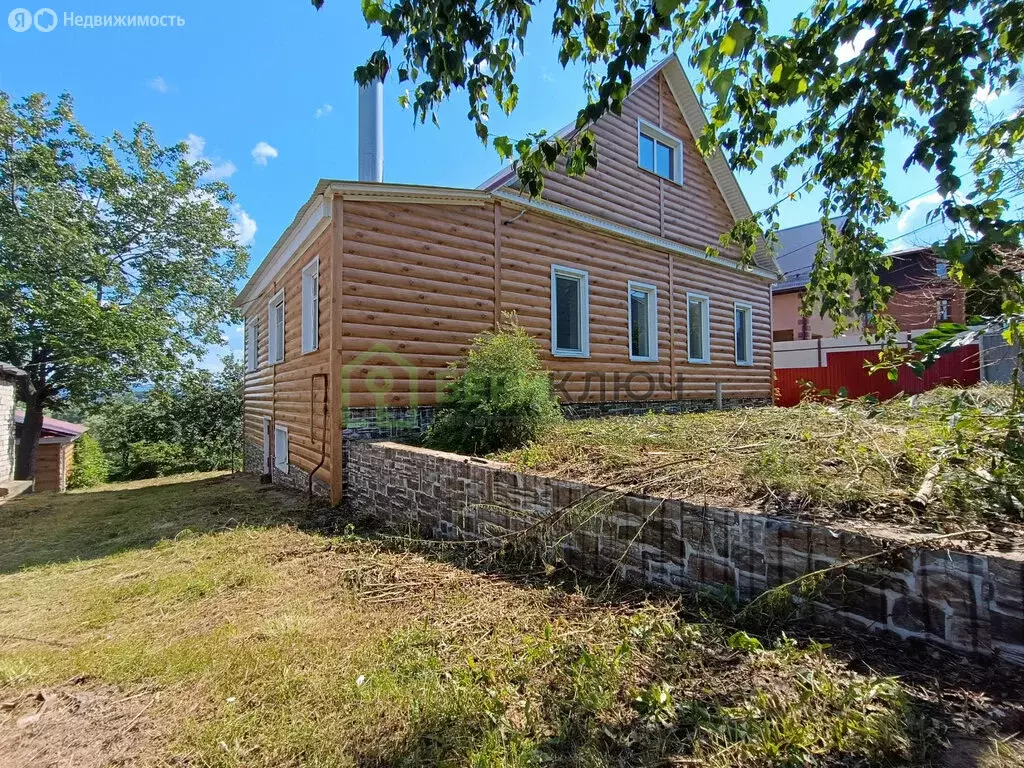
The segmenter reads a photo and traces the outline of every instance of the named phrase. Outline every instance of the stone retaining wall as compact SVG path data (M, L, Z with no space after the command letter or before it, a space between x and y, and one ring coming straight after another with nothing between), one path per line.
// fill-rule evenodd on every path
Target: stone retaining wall
M668 588L700 588L724 591L745 602L766 590L836 563L875 553L885 553L865 567L842 569L842 576L824 580L806 600L817 616L851 626L929 641L961 652L995 655L1024 666L1024 558L1021 553L985 554L901 546L902 542L727 509L705 508L670 499L605 493L580 483L516 472L505 465L391 443L346 441L346 504L352 509L431 538L490 538L528 529L570 566L602 578L614 572L625 579Z

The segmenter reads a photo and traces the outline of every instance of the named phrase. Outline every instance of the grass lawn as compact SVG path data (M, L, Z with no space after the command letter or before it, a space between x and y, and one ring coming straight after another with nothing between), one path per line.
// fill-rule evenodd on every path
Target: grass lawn
M1020 683L1008 672L988 673L957 662L952 677L899 680L874 673L864 661L806 641L756 639L730 626L729 614L713 606L637 593L598 597L528 572L499 573L465 555L428 555L430 547L350 532L328 537L315 531L329 516L297 495L259 485L251 478L199 475L103 487L91 492L23 497L0 509L0 766L303 766L446 765L489 766L667 766L918 765L1021 765L1012 733L1024 724ZM997 677L1018 696L994 701L978 681ZM944 666L922 652L932 673Z
M967 390L938 389L924 395L885 402L843 401L834 404L806 402L795 408L759 408L677 415L649 415L570 421L551 429L544 439L526 448L494 457L546 474L714 505L762 509L774 513L828 519L885 521L906 530L941 533L982 527L1016 546L1024 545L1024 456L1010 462L1003 451L1008 434L1010 390L1005 386L984 385ZM923 500L914 498L927 487Z

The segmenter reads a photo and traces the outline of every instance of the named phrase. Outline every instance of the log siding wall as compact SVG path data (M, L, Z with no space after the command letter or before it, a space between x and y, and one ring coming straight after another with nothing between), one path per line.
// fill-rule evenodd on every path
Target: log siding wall
M245 436L253 454L248 467L260 464L264 417L289 429L290 464L302 471L285 480L302 486L320 459L322 433L322 382L317 382L311 414L310 391L312 374L329 373L340 388L340 408L433 406L444 386L449 363L464 353L473 337L492 327L499 312L515 311L521 324L537 339L543 364L551 370L564 403L689 400L712 401L719 392L728 402L771 397L770 285L760 277L677 254L670 254L536 212L516 210L514 205L497 203L482 206L346 201L336 206L336 224L303 250L247 309L246 319L258 319L257 370L245 374ZM590 357L553 357L551 353L551 265L574 267L588 272ZM631 362L628 343L628 284L632 280L657 287L658 360ZM301 354L301 269L316 256L320 263L319 350ZM704 365L687 361L687 294L693 292L709 296L711 361ZM285 361L268 366L268 299L283 288L285 297ZM753 366L738 366L735 361L733 310L736 301L752 306ZM331 331L333 234L338 229L341 255L337 280L341 323ZM328 444L326 462L315 478L326 486L331 484L332 451ZM337 361L330 362L331 333Z
M473 337L492 327L500 311L515 311L521 324L537 339L544 366L551 370L565 402L714 398L718 384L727 399L771 397L770 291L767 281L732 269L658 251L537 213L509 210L510 206L459 206L346 201L344 208L341 370L342 408L432 406L444 387L449 363L464 353ZM551 354L551 272L553 264L585 270L589 277L590 357L558 357ZM628 343L628 281L651 284L657 288L659 358L655 361L630 361ZM688 363L686 313L688 291L709 296L711 360L708 364ZM733 313L737 300L753 307L753 366L738 366L735 361Z
M250 469L254 463L262 464L263 418L271 419L271 466L274 462L273 428L279 425L289 429L289 463L308 473L320 462L322 441L330 439L329 430L325 430L323 411L323 379L313 380L314 374L330 374L330 316L331 234L329 228L290 261L270 285L245 310L246 323L254 319L258 322L257 365L255 371L245 371L244 418L245 441L259 449L259 455L247 463ZM302 353L302 269L315 258L319 259L319 285L318 350ZM284 361L269 365L269 343L268 300L283 288L285 310ZM316 476L317 480L329 485L331 468L330 445L328 441L326 461ZM304 484L305 478L295 480L296 484Z
M545 176L544 199L615 223L700 249L719 246L719 236L733 227L732 215L681 113L664 75L659 73L625 99L621 116L606 115L593 128L598 154L598 167L582 178L566 176L563 165ZM638 118L681 140L683 148L682 184L667 180L638 166Z

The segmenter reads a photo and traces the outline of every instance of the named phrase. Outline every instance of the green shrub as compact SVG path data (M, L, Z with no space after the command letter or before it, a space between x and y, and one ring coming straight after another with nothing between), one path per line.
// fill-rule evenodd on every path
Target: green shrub
M72 469L68 482L68 488L73 489L94 487L107 481L109 472L107 460L97 439L87 432L75 441Z
M186 464L183 449L179 444L160 441L153 442L145 441L141 441L130 444L127 462L123 472L124 478L132 480L143 479L170 475L182 471Z
M453 384L426 436L427 445L438 449L476 455L518 448L537 438L544 428L563 419L549 376L541 367L535 342L517 322L514 315L508 315L504 323L474 339L467 356L453 366Z

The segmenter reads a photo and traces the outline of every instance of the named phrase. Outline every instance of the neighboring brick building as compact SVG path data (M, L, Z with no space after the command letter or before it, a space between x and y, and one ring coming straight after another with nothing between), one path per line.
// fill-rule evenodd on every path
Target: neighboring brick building
M19 368L0 362L0 500L8 495L9 487L14 475L16 441L15 436L15 416L16 387L18 379L26 375Z
M24 375L21 370L0 362L0 484L13 479L15 450L14 413L16 396L15 391L17 379Z
M888 311L894 318L903 332L931 328L941 322L963 323L965 319L965 290L946 275L946 263L937 259L930 247L899 250L889 254L893 261L893 267L880 275L881 284L893 287L895 292L888 304Z
M938 260L930 247L919 247L890 252L893 266L878 276L882 284L892 286L895 290L887 308L902 331L928 329L943 321L965 322L965 290L946 276L946 263ZM822 240L821 224L817 221L779 231L777 260L783 272L783 280L773 286L773 342L833 337L835 324L815 313L806 317L799 315L804 290L808 284L818 244ZM841 217L832 220L837 227L841 227L845 219Z

